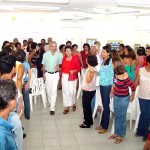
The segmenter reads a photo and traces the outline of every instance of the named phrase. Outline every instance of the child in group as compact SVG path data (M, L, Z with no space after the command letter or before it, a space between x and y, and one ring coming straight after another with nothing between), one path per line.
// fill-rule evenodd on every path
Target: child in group
M12 129L15 127L12 124L7 121L8 119L9 114L16 108L17 90L16 86L14 81L10 80L0 80L0 149L3 150L17 150L17 148L13 133L12 134Z
M99 65L98 64L97 57L94 55L88 55L87 59L87 63L88 67L84 75L82 85L83 92L82 96L82 100L83 110L84 120L83 124L80 125L80 128L90 128L91 125L93 125L92 112L91 107L91 103L92 99L95 95L96 89L96 71L95 66Z

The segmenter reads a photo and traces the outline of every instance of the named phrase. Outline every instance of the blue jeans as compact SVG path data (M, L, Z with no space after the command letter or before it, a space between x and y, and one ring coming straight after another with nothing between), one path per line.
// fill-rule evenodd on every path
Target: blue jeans
M30 106L29 93L29 89L25 90L25 88L24 88L26 84L26 81L23 87L22 94L23 94L24 108L24 112L25 118L30 118Z
M115 132L114 132L117 136L122 137L124 137L126 133L126 119L127 109L129 104L130 98L130 96L122 97L114 96L114 126Z
M136 134L140 136L143 136L143 139L147 139L148 131L150 124L150 100L143 99L139 98L140 109L141 113L140 116L137 130Z
M92 99L91 104L92 113L93 113L95 105L95 95Z
M104 111L103 109L103 111L100 125L101 125L103 129L107 130L109 125L110 115L110 106L109 108L110 100L110 95L109 97L111 89L111 85L107 86L104 86L100 85L100 90L102 101Z

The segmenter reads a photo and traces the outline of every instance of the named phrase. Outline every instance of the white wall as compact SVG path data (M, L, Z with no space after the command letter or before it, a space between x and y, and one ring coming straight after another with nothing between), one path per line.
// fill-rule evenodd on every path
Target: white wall
M22 40L31 37L37 42L40 42L40 39L43 38L48 39L46 38L51 37L55 40L60 44L64 43L68 40L71 40L79 45L79 50L83 49L82 48L82 43L86 42L86 38L95 38L101 42L103 46L110 40L122 40L124 44L128 44L129 45L134 46L134 44L140 44L144 46L147 44L150 44L150 34L146 31L137 31L139 23L134 16L126 17L128 16L103 16L97 17L100 19L87 21L77 22L79 21L71 22L63 22L59 21L60 15L59 13L50 13L42 12L44 13L34 12L31 13L27 12L9 12L5 13L1 12L0 15L0 46L4 40L12 41L15 36L22 42ZM145 19L145 23L147 22Z

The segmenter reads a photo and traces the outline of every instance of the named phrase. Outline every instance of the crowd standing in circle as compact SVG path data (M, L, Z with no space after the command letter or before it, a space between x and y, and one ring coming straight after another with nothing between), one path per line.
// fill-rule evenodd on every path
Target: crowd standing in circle
M139 47L135 52L129 45L119 44L119 50L112 49L110 44L107 44L101 48L101 43L97 40L92 46L85 42L83 45L83 50L78 50L78 45L69 41L60 45L58 50L57 42L53 41L50 37L46 40L42 38L40 43L37 43L31 38L23 40L22 44L15 37L12 42L4 41L2 45L2 50L0 53L0 134L1 139L7 140L4 142L0 141L1 150L8 150L10 146L14 150L22 150L23 136L25 139L26 134L23 134L21 119L23 114L26 119L30 120L30 107L29 96L30 90L31 72L31 68L37 68L37 77L42 78L45 82L45 86L50 108L50 115L55 115L55 108L57 97L57 89L62 90L64 110L62 108L62 112L65 116L68 114L71 106L73 111L76 111L76 95L79 84L78 79L78 75L82 76L81 86L82 84L82 98L83 114L84 118L83 123L78 126L81 128L90 128L93 124L92 114L96 103L96 90L99 89L103 108L100 124L95 129L100 134L104 134L108 132L110 117L110 98L113 97L114 111L114 133L107 139L115 139L114 143L118 144L122 142L126 134L126 119L127 109L129 105L134 99L136 88L137 86L139 89L138 94L140 110L140 115L135 137L139 136L143 136L143 141L148 141L145 145L145 150L149 148L150 118L150 87L149 89L150 81L150 47ZM130 88L132 92L130 94L129 90Z

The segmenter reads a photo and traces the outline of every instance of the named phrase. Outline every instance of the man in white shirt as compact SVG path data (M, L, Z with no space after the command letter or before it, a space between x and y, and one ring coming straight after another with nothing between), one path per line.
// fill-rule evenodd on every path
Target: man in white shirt
M45 53L44 53L42 62L43 66L43 79L45 80L45 84L48 97L48 98L50 105L50 114L53 115L55 114L55 107L57 95L57 88L59 77L59 72L60 68L59 66L61 65L63 56L62 55L58 50L57 52L57 43L54 41L53 40L50 44L50 50Z

